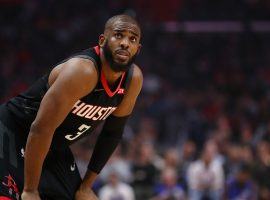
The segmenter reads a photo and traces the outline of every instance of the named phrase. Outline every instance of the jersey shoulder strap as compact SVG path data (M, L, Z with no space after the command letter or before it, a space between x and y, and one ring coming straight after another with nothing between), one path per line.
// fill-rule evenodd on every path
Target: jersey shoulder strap
M99 51L97 51L98 47L98 46L95 47L86 49L82 51L76 53L72 55L67 58L56 64L56 66L65 62L73 58L79 58L88 59L92 61L93 62L96 69L99 74L100 74L101 67L101 61L99 55Z
M126 73L126 77L125 80L123 87L124 85L125 90L127 90L128 89L132 79L135 66L133 63L130 68Z
M101 67L100 68L101 64L101 61L99 55L99 51L98 49L97 51L98 47L97 45L96 47L87 49L80 52L74 55L73 56L73 57L77 57L91 60L94 64L98 72L99 73L100 73Z

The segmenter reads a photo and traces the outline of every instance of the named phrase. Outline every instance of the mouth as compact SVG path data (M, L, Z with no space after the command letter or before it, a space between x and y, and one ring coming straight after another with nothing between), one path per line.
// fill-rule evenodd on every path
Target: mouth
M128 51L124 50L117 50L116 53L117 57L121 60L125 60L129 59L130 54L129 53Z

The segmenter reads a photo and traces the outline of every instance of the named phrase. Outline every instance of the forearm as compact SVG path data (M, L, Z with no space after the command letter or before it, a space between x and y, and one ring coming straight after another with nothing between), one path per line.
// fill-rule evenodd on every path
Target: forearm
M122 117L110 116L106 121L102 130L99 136L95 145L93 153L88 166L89 171L95 172L96 174L100 173L100 172L107 162L113 153L120 142L122 138L124 128L126 121L128 118L128 116Z
M52 134L48 134L45 132L40 132L31 130L29 134L26 146L25 159L24 180L24 190L27 191L35 191L37 190L44 160L48 152L51 142L52 138Z
M117 138L106 136L100 135L97 140L93 153L88 166L88 170L92 171L98 174L99 174L117 147L121 140L121 138Z

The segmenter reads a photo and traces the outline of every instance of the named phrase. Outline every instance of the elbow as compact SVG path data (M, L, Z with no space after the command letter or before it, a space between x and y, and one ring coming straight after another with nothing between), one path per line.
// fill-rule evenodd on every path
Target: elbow
M30 135L34 136L41 135L47 135L47 136L51 134L52 136L54 132L54 131L53 129L52 131L50 126L48 126L42 125L42 124L36 121L35 121L31 124L30 131Z
M30 132L34 132L32 133L37 132L38 132L39 128L38 124L35 120L34 123L33 121L30 127Z

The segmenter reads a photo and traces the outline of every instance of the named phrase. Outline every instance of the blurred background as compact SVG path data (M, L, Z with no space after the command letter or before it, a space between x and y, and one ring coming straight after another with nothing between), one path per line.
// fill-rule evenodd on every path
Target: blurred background
M133 114L126 127L123 141L101 174L95 185L95 190L101 200L139 200L224 199L265 199L270 200L270 40L270 0L150 0L146 1L142 0L101 0L97 1L87 0L66 1L48 0L0 0L0 102L4 102L25 89L57 63L71 54L95 45L107 19L115 14L126 13L136 17L142 26L143 34L142 42L143 47L137 61L144 74L144 86ZM85 171L98 132L72 146L82 177Z

